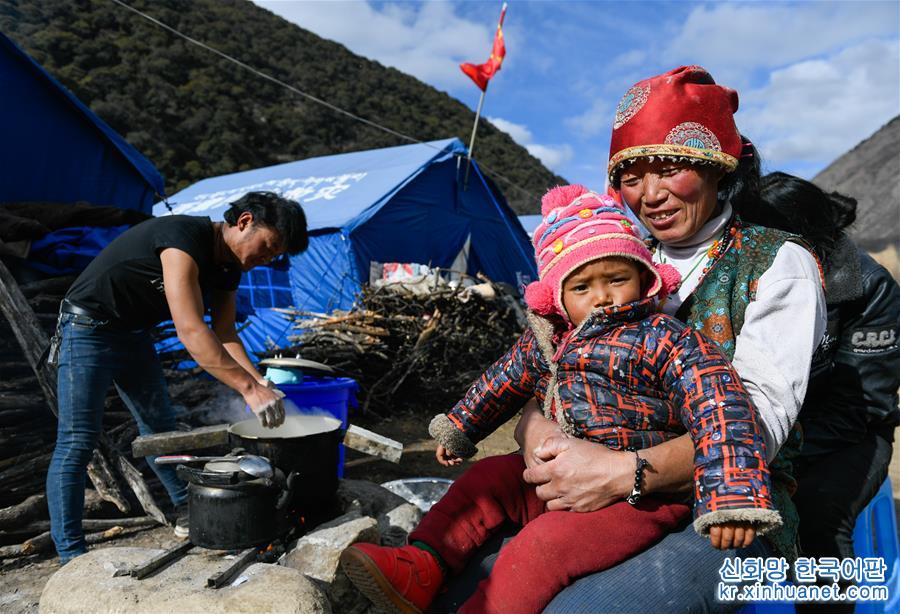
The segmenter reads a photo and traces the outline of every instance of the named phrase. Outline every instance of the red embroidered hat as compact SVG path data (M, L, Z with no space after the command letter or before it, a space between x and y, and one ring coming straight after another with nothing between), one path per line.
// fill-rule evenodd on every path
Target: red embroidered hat
M663 74L638 82L627 91L617 107L612 134L608 170L610 184L617 185L618 174L624 164L637 158L652 156L680 158L720 165L730 172L736 168L742 148L741 139L733 117L738 108L738 96L736 91L717 84L704 68L697 66L683 66Z

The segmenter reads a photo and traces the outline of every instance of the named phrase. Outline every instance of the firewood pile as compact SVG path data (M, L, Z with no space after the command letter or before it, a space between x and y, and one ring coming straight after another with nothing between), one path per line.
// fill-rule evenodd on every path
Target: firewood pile
M297 334L289 338L296 344L280 353L325 363L358 382L361 388L359 398L362 411L372 411L379 415L405 410L427 413L447 410L460 399L474 379L506 352L524 328L524 313L514 289L484 280L480 284L468 287L441 285L426 293L410 290L401 283L377 287L365 286L354 311L323 314L284 309L280 311L292 318Z

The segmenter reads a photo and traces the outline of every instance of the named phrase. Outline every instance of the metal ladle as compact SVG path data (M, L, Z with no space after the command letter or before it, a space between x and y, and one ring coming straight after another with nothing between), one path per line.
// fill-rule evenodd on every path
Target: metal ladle
M190 455L179 455L159 456L154 461L157 465L178 464L217 461L228 461L235 462L240 470L245 473L254 477L261 478L268 478L272 477L274 473L269 460L261 456L244 454L240 456L232 457L212 456L202 457Z

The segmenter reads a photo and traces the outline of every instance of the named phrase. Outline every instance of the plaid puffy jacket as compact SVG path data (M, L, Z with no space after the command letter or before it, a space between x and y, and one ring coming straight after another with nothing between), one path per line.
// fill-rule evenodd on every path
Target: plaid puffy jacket
M565 432L620 450L630 447L643 449L689 432L695 445L694 516L697 531L705 534L713 523L743 520L756 523L760 534L780 525L780 517L773 507L764 441L749 394L729 362L711 342L672 317L654 312L653 299L594 311L579 327L563 335L556 334L550 321L530 313L531 326L508 352L489 368L448 414L434 418L430 431L439 442L459 456L468 457L476 452L475 444L517 413L532 395L543 403L546 415L556 418Z

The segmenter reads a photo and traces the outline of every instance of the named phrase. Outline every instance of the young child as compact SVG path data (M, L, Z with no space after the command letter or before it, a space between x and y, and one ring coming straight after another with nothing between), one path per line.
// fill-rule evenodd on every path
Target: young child
M491 457L477 463L458 479L409 536L410 545L395 549L357 542L342 553L341 564L351 581L377 605L387 611L416 612L427 610L447 575L462 571L470 555L504 523L513 523L523 528L501 551L491 573L459 612L539 612L563 588L582 575L608 568L641 552L689 519L691 507L676 498L640 496L645 461L637 451L689 432L695 444L694 527L703 535L715 526L745 534L734 547L748 546L756 535L780 526L781 520L772 503L764 443L749 396L737 374L715 346L673 318L655 312L656 298L666 296L680 280L669 265L653 265L650 253L614 199L575 185L553 188L542 200L543 221L534 236L540 279L526 288L530 327L507 354L490 367L448 414L435 417L429 429L438 442L437 459L445 465L476 453L475 444L516 413L534 395L564 433L635 453L636 483L629 499L592 512L546 511L545 504L521 477L526 465L521 454Z

